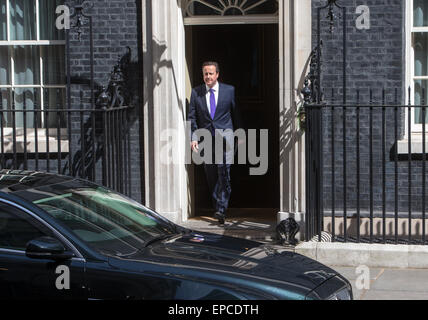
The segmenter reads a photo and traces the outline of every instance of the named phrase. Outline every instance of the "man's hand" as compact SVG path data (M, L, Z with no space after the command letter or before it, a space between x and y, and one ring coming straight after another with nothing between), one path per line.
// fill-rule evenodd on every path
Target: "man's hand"
M199 149L198 145L198 142L196 141L192 141L191 143L191 147L192 151L196 152L197 154Z

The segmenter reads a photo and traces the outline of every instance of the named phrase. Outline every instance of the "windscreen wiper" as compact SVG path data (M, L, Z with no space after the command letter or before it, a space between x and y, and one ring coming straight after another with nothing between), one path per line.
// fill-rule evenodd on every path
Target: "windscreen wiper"
M154 243L160 241L170 238L174 236L177 236L177 234L165 234L167 235L162 235L154 237L149 240L145 243L144 248L145 248Z

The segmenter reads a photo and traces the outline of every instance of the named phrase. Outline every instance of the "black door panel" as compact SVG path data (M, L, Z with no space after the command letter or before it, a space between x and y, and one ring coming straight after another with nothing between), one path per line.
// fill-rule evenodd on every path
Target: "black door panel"
M73 260L58 262L28 258L23 252L2 251L0 248L0 298L5 299L72 299L86 298L86 290L84 286L84 279L83 275L84 267L84 262L81 260ZM56 273L58 266L66 266L69 271L69 289L63 289L57 288L57 279L62 280L66 275L63 273ZM59 281L60 284L68 284L63 281Z
M239 164L237 155L231 170L232 193L230 201L230 208L279 208L279 92L278 25L217 25L213 26L193 26L185 28L189 39L191 34L192 49L191 54L192 67L191 74L193 87L203 83L201 68L202 62L214 60L220 63L220 72L219 81L235 86L236 92L236 101L248 136L248 129L257 129L257 137L256 154L260 157L260 130L268 129L268 155L264 154L265 160L268 168L266 173L262 175L250 175L249 168L258 168L260 164L251 165L247 157L247 164ZM195 198L196 214L206 213L212 206L203 165L195 166Z
M86 298L84 283L84 259L76 258L64 261L56 261L45 259L37 259L26 257L25 250L28 242L43 236L47 236L54 237L53 231L26 212L23 211L13 206L1 203L0 206L0 298L37 299L41 299L46 298L51 299ZM59 266L63 266L64 271L57 273ZM60 285L56 285L57 280L61 280Z

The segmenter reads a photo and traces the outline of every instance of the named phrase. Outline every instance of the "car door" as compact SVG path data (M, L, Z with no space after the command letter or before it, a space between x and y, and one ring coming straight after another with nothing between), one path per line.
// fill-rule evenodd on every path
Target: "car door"
M61 237L55 234L53 230L33 215L12 204L0 203L0 298L13 299L53 299L86 298L86 293L84 282L84 259L76 257L65 261L55 261L47 259L28 258L25 253L27 242L45 236L56 238L68 249L70 249Z

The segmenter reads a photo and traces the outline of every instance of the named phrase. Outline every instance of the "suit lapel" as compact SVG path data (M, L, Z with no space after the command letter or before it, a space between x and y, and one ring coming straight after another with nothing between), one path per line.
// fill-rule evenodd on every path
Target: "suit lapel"
M208 108L206 98L206 86L204 85L202 85L200 91L200 100L201 98L203 113L204 111L210 120L211 118L211 116L208 110Z
M223 87L223 86L219 81L219 86L218 99L216 107L215 115L214 116L214 120L216 116L218 112L218 111L222 105L224 96Z
M202 104L203 112L205 112L207 117L211 120L211 115L207 104L206 97L207 92L206 91L206 87L207 86L203 85L200 88L200 97ZM214 119L215 119L218 112L223 103L224 97L223 87L222 83L219 82L219 86L218 99L215 112Z

